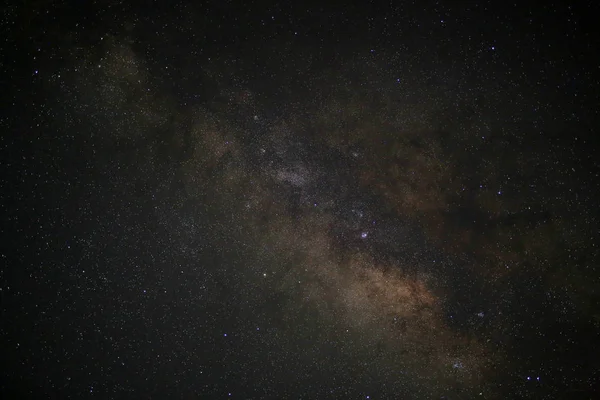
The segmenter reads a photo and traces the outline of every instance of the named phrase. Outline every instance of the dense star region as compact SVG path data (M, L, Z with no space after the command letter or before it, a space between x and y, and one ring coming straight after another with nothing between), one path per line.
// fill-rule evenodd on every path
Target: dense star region
M82 5L48 2L8 5L2 19L2 117L0 203L2 207L1 336L4 365L0 382L1 398L372 399L591 399L600 394L600 327L597 136L600 82L591 7L550 3L542 6L481 2L458 6L437 2L368 3L338 8L321 4L237 4L222 2L162 2L143 6L104 2Z

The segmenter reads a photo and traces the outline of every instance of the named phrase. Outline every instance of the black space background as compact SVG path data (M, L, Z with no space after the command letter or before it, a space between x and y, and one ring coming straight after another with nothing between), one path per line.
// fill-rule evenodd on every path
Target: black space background
M598 267L598 113L600 109L600 41L593 2L508 5L503 2L468 2L460 6L442 2L367 2L344 6L304 2L269 4L258 2L94 2L80 3L37 1L7 5L2 15L0 191L2 223L0 293L1 394L3 398L338 398L342 399L499 398L593 399L600 394L600 301ZM48 77L56 73L68 76L79 53L100 64L107 36L123 40L145 64L152 92L168 96L171 110L201 103L241 128L248 118L248 110L216 104L224 90L256 92L265 120L294 116L309 125L323 98L339 90L365 95L381 89L380 81L395 83L397 70L414 71L399 78L409 86L413 103L436 109L435 126L427 125L467 192L513 175L492 191L501 191L529 211L492 214L468 194L449 196L442 217L429 225L428 215L387 207L385 212L415 218L412 227L428 237L427 226L444 221L435 251L479 261L480 268L439 272L446 294L442 301L448 329L497 345L503 363L490 368L480 383L463 386L430 381L408 371L405 383L392 363L371 355L389 351L363 330L346 339L336 335L346 329L344 319L325 319L309 305L293 304L298 294L261 283L244 265L267 262L255 252L253 233L211 192L190 201L181 164L192 158L193 138L185 134L175 146L172 131L190 132L193 122L179 115L140 136L120 134L135 120L113 127L111 110L95 109L95 100L75 94L77 83L60 84ZM513 249L521 264L502 279L490 279L489 247L501 236L516 236ZM483 115L491 128L488 142L463 130ZM445 246L443 236L468 231L473 235L467 244ZM382 75L364 76L357 60L373 59ZM523 238L540 235L543 244L534 255ZM368 201L374 214L384 214L384 200ZM491 319L479 322L472 316L482 308ZM373 254L391 258L386 249L372 247ZM210 174L216 182L224 179L225 169ZM342 250L355 245L342 240Z

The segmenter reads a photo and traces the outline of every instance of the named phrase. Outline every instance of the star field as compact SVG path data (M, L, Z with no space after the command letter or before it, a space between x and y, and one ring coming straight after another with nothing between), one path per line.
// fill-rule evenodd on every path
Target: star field
M0 379L2 398L471 399L588 399L600 391L597 198L600 169L596 160L600 75L597 63L592 5L550 3L539 6L480 2L460 6L441 2L367 2L355 5L236 3L225 1L145 5L44 3L8 5L2 17L2 102L0 154L5 172L1 180L2 234L0 288L2 319L0 330L5 366Z

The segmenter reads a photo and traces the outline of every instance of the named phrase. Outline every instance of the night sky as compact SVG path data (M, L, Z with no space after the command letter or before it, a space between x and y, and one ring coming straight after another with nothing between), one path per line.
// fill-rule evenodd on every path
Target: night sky
M4 6L0 18L0 167L0 300L1 398L196 399L589 399L600 397L600 248L599 217L600 37L593 4L417 1L366 2L343 6L304 1L267 3L222 0L213 2L20 2Z

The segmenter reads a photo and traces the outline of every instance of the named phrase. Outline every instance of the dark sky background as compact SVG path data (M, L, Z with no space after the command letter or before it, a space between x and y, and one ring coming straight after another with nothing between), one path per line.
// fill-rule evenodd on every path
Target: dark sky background
M218 2L22 2L6 5L1 14L0 208L1 398L364 399L587 399L600 397L600 330L598 113L600 109L600 41L593 3L429 2L357 2L344 6L299 2Z

